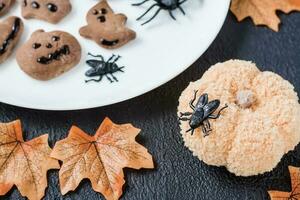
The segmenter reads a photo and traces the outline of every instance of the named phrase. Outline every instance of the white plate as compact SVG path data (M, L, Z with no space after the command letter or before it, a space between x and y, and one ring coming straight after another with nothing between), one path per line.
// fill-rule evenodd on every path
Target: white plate
M147 9L154 1L148 3L140 7L134 7L130 5L139 1L127 1L120 0L108 1L116 13L125 13L128 17L128 26L137 32L137 39L117 50L105 50L94 43L81 37L78 33L80 27L86 25L85 17L87 12L98 1L90 0L72 0L73 8L71 13L58 24L54 25L37 20L25 20L25 32L19 45L25 42L33 31L42 28L46 31L61 30L67 31L75 35L82 45L83 53L81 63L71 71L53 80L45 82L38 81L29 77L20 70L15 60L15 54L8 60L0 66L0 102L23 107L47 110L71 110L98 107L123 101L137 96L147 92L165 83L182 72L200 57L213 41L223 24L227 14L230 0L189 0L182 6L188 15L184 16L179 11L173 12L178 21L172 20L167 12L163 11L148 25L142 26L135 19ZM89 68L85 63L88 51L95 54L101 54L108 59L113 53L122 56L118 63L121 66L126 66L125 73L114 74L120 81L112 84L104 78L102 82L86 84L84 74ZM3 19L9 15L15 15L20 16L20 3L17 3ZM145 19L152 16L155 11L155 8Z

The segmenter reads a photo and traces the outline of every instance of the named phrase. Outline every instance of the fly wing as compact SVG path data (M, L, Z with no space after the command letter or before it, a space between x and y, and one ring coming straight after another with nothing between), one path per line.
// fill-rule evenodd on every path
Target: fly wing
M104 62L100 60L92 59L91 60L87 60L86 63L88 65L93 68L96 68L103 64Z
M90 65L91 63L89 65L91 68L92 66L92 68L88 70L85 74L85 75L89 77L98 76L103 74L103 69L101 68L105 67L105 64L101 61L93 60L89 60L89 61L93 63L93 65ZM96 61L94 62L91 61Z
M204 113L204 117L203 117L204 119L208 117L208 116L212 114L217 110L220 105L220 101L218 100L215 100L211 101L203 107Z
M197 106L202 107L204 107L208 102L208 94L206 93L202 95L199 97L198 103L197 101Z

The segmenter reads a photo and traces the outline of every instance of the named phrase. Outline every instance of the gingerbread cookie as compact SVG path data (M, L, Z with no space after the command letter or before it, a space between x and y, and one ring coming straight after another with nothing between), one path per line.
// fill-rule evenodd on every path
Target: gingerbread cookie
M78 64L81 58L81 49L80 45L75 37L68 33L60 31L46 32L42 30L38 30L32 34L31 38L17 51L17 61L22 70L30 76L36 79L41 80L47 80L52 79L66 72Z
M71 5L69 1L70 0L23 0L22 11L22 16L27 19L34 18L43 20L54 24L57 23L67 15L71 10Z
M8 17L4 22L0 24L0 63L4 62L11 54L15 46L19 40L23 32L24 27L23 23L21 19L17 17Z
M80 35L86 38L94 40L98 44L103 47L109 49L115 49L120 47L124 45L130 41L136 38L136 33L132 30L127 28L125 25L127 18L124 14L115 14L108 4L106 0L103 0L88 11L87 18L88 25L80 29Z
M15 1L16 0L0 0L0 16L1 16L7 13L10 8Z

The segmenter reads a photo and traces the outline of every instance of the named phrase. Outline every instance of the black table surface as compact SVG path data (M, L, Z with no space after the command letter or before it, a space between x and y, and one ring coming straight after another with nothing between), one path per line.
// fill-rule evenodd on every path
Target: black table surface
M0 121L6 122L21 118L23 124L24 136L27 140L49 132L49 142L52 147L57 141L66 137L71 125L77 125L87 132L93 134L106 115L117 123L131 123L142 130L137 139L142 144L149 149L155 160L155 169L138 171L126 169L126 182L122 199L142 200L159 199L165 200L222 199L238 200L245 199L270 199L266 190L275 189L287 191L291 189L287 165L300 166L300 144L295 151L286 154L274 171L258 176L245 178L237 177L222 168L208 166L194 157L190 151L184 147L182 139L180 135L176 112L179 96L191 81L199 79L208 68L213 64L235 58L254 61L260 66L261 70L271 70L281 75L295 86L295 90L300 94L300 13L294 13L287 15L279 13L283 23L278 34L264 27L255 27L249 19L239 24L230 12L220 34L203 56L185 72L163 86L142 96L114 105L100 108L76 111L58 112L33 110L0 104ZM84 180L80 185L77 190L62 197L59 189L58 170L48 172L49 186L46 191L45 199L104 199L102 195L93 191L88 180ZM15 187L5 196L0 197L2 199L24 199Z

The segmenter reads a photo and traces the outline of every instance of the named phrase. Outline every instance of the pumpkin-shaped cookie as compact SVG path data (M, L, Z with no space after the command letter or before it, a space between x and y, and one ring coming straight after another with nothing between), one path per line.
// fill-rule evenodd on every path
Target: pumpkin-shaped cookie
M72 8L72 7L69 0L23 0L22 9L22 16L26 19L31 19L33 18L38 19L49 22L55 24L59 22L61 20L68 14L69 14Z
M23 32L24 26L22 21L20 18L13 16L7 18L2 22L0 24L0 63L3 63L12 53L21 36Z
M1 16L7 13L8 11L15 1L16 0L0 0L0 16Z
M189 104L194 95L194 91L197 90L197 99L202 94L207 93L210 99L219 99L222 104L227 104L229 107L224 110L219 118L211 121L211 133L205 138L200 127L195 130L193 134L185 132L190 129L189 121L180 121L181 132L186 146L201 160L210 165L219 166L224 166L231 172L240 176L248 176L255 175L270 171L278 164L284 154L293 149L300 141L300 106L298 102L298 97L292 85L277 74L270 72L261 72L253 63L244 61L232 60L227 62L217 64L209 69L200 80L192 83L184 90L179 100L178 114L185 112L193 112Z
M35 79L42 80L49 80L54 78L68 71L74 67L78 64L81 58L81 47L79 43L76 38L67 32L59 31L46 32L43 30L36 30L31 36L29 40L20 47L17 51L16 59L20 67L24 72L30 76Z

